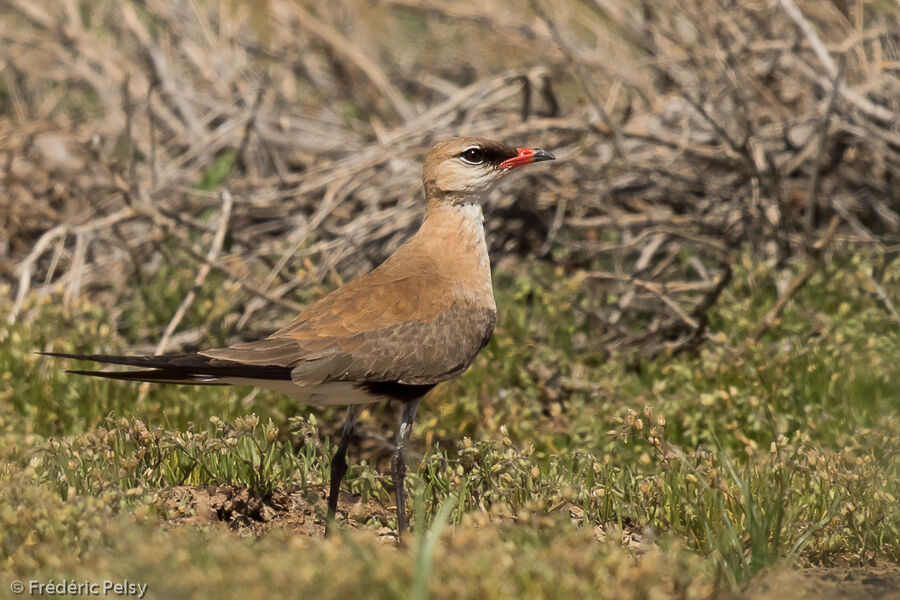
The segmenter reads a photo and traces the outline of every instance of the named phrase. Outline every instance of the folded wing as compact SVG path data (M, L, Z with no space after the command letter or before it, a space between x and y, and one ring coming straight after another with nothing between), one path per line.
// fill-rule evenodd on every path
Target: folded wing
M299 385L315 385L330 381L363 382L395 382L411 385L435 384L461 373L472 362L493 332L495 317L494 307L478 307L467 303L456 294L451 282L438 277L406 276L401 278L371 282L365 277L340 289L309 307L286 327L264 340L202 352L204 356L246 364L290 367L292 380Z
M87 355L54 353L48 355L140 368L136 371L71 371L80 374L128 380L207 385L247 384L269 387L301 398L308 393L301 390L335 382L359 385L387 383L414 386L433 385L456 376L468 367L491 336L495 322L494 306L480 307L466 301L450 281L434 275L434 270L423 267L422 272L406 269L403 274L392 277L389 269L375 278L366 276L339 289L315 303L298 315L288 326L265 339L191 354L144 356Z

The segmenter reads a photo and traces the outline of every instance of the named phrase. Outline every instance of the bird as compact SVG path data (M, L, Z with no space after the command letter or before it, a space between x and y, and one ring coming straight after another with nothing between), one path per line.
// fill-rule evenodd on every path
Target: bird
M249 385L275 390L299 402L314 406L347 405L339 445L331 459L326 534L335 517L341 482L347 470L346 453L357 418L367 405L385 400L401 403L401 417L390 465L399 539L408 528L405 501L406 451L415 417L423 397L436 385L461 375L473 362L493 334L497 317L482 205L489 193L508 173L530 164L556 159L554 155L537 147L517 147L478 137L457 137L436 143L427 153L423 166L425 217L416 233L375 269L311 303L284 327L263 339L184 354L142 356L41 352L49 356L133 367L138 370L114 371L67 370L73 374L163 384L224 385Z

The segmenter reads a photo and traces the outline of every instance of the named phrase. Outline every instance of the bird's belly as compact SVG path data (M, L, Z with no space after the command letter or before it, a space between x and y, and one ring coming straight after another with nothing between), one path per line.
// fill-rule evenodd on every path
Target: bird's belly
M224 383L239 386L253 386L272 390L286 395L294 400L307 405L319 406L359 404L369 404L390 398L390 396L376 393L361 386L355 382L328 382L316 384L302 385L289 380L274 380L228 377L219 379Z

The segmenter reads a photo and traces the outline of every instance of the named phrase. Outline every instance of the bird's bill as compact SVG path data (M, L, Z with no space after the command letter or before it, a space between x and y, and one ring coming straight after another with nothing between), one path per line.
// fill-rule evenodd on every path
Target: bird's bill
M498 168L505 170L513 169L536 162L551 160L556 160L554 155L539 148L517 148L517 156L506 160L501 163Z

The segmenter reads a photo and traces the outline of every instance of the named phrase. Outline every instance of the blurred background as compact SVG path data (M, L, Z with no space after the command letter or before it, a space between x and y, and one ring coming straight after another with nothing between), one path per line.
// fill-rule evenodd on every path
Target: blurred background
M638 349L644 356L694 347L709 335L705 315L727 285L736 253L745 246L780 265L810 247L833 216L843 223L839 238L854 246L896 243L900 222L897 12L880 2L806 2L802 13L793 2L680 2L665 10L648 3L601 0L561 2L445 2L414 0L312 4L297 2L13 2L3 10L2 137L4 164L0 218L0 274L16 300L9 320L21 317L29 291L43 297L61 287L64 305L85 294L110 309L134 298L160 269L209 269L241 287L218 312L217 340L257 336L271 328L265 318L303 303L325 286L369 270L416 230L422 215L421 157L433 141L458 134L479 135L552 149L560 162L507 184L489 204L487 222L494 260L534 260L585 273L596 349ZM189 319L172 328L164 350L211 343L205 325ZM110 326L128 332L134 344L158 339L162 321L127 328L115 311Z
M83 573L73 560L143 577L174 594L264 589L272 573L215 571L253 558L255 550L216 538L218 555L204 563L208 537L156 541L192 551L166 568L203 572L194 583L165 583L149 549L126 564L110 538L137 541L145 530L110 515L158 514L174 522L201 517L195 490L203 486L231 486L206 502L237 531L298 528L298 505L315 521L340 410L312 411L261 391L140 387L74 378L32 351L173 353L264 337L307 303L379 264L415 231L422 219L421 162L431 143L455 135L476 135L551 150L558 160L509 178L484 207L501 320L495 338L466 376L435 391L415 428L413 461L427 457L413 483L429 520L449 496L458 492L449 547L472 547L472 557L511 556L496 589L583 593L597 588L701 598L779 564L870 564L900 556L898 371L900 359L900 7L891 0L557 0L345 0L221 0L6 0L0 7L0 353L1 506L14 524L0 564L39 573ZM384 474L396 417L390 408L365 412L351 458L347 522L389 535L391 528ZM393 594L383 581L416 579L418 572L379 563L379 551L358 540L375 571L357 572L359 588ZM657 534L681 546L626 574L611 540L624 537L627 551L656 549ZM473 558L435 571L456 595L470 594L480 564ZM297 583L284 547L270 540L264 551L281 581L321 592L313 575ZM64 515L66 505L117 524L97 538ZM525 528L475 536L465 523L475 515ZM507 538L535 551L529 560L558 565L543 575L529 573ZM331 545L311 562L321 569L348 561ZM47 507L22 517L21 506Z

